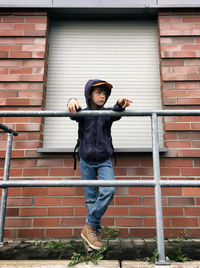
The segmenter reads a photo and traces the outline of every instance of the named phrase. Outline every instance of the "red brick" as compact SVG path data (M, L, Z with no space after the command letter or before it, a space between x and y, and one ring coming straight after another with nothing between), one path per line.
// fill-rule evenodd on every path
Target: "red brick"
M15 196L19 196L21 192L21 188L8 188L8 196L11 197Z
M196 56L196 52L190 51L176 51L178 52L173 52L173 57L176 58L195 58ZM178 80L180 80L179 78Z
M181 175L186 176L199 176L200 174L200 168L196 168L192 167L194 168L181 168Z
M46 208L38 208L31 207L27 208L20 208L20 216L24 217L29 216L27 217L40 216L46 216Z
M61 222L61 226L72 227L82 226L81 227L85 224L85 218L81 217L82 218L78 217L71 217L69 218L63 218Z
M171 219L172 223L172 226L187 227L198 226L198 222L197 218L190 218L183 217L179 218L173 218Z
M187 23L190 22L188 23L195 22L200 22L200 18L198 15L197 17L193 16L184 16L183 15L182 20L183 23Z
M41 188L35 187L37 188L31 187L33 188L22 188L22 195L25 196L43 196L47 194L47 188L45 187L39 187Z
M10 217L19 216L19 208L6 208L6 217Z
M127 168L128 177L129 176L152 176L153 174L153 168Z
M22 49L22 48L19 44L18 46L14 45L0 45L0 51L21 51Z
M171 16L161 16L160 14L159 19L159 23L164 23L168 24L171 23L169 24L174 23L172 24L177 23L181 23L181 17L179 16L173 16L175 15Z
M21 238L39 238L44 237L44 229L18 229L18 237Z
M74 195L74 188L72 187L50 187L48 190L48 195L54 196L55 195L61 196L62 195L66 196L67 195Z
M199 207L186 207L188 208L184 208L185 214L185 216L200 216L200 212Z
M77 216L86 216L87 215L87 211L86 207L75 207L74 210L75 211L74 215Z
M74 165L73 159L64 159L64 166L67 167L73 167ZM77 162L77 164L78 164L78 163Z
M85 198L81 197L63 197L62 200L62 205L67 206L78 206L82 205L83 206L85 202Z
M74 174L74 170L71 168L50 168L50 176L73 176Z
M116 166L118 167L120 166L124 167L129 166L139 166L139 160L127 158L117 158Z
M17 24L13 24L13 29L16 30L34 30L35 29L35 25L33 24L19 24L15 23Z
M145 215L146 216L154 216L155 214L155 208L153 207L130 207L130 215L133 216L141 216Z
M32 68L13 68L11 69L10 67L10 74L32 74Z
M36 160L30 159L17 159L19 160L13 159L11 162L11 167L34 167L36 164Z
M200 233L200 229L196 228L190 228L192 229L188 228L186 230L186 236L191 238L195 238L199 237Z
M181 157L200 157L200 150L195 149L193 150L180 150L179 155Z
M63 160L61 159L38 159L37 164L37 166L48 167L62 167L63 165Z
M129 227L138 227L142 225L142 220L139 218L117 218L116 221L116 226Z
M23 60L22 62L22 66L27 67L40 67L38 66L43 67L45 66L45 64L44 60L41 60L37 59L35 60ZM1 64L1 60L0 62Z
M24 142L15 142L15 144L14 148L17 149L31 149L39 147L40 143L39 141L26 141Z
M84 196L84 192L83 187L75 187L75 195L78 196L76 195L80 196Z
M14 51L10 52L10 58L32 58L32 52L20 51Z
M22 17L16 16L12 16L14 17L8 16L6 16L2 18L4 23L24 23L24 17L20 16Z
M18 206L16 207L21 206L31 206L32 204L32 198L22 198L16 197L18 198L8 198L7 202L7 206Z
M179 208L175 207L163 207L163 216L181 216L185 215L183 213L183 208L177 207Z
M17 230L15 229L5 229L4 227L4 236L5 238L9 238L16 239L17 237Z
M16 124L16 131L38 131L40 130L40 126L41 125L37 124L31 123L33 124Z
M25 22L28 23L47 23L47 17L45 16L32 16L34 17L30 16L26 16L28 17L25 17Z
M194 198L190 197L169 197L168 200L168 205L171 206L188 206L186 205L190 206L195 204L194 202Z
M72 230L71 228L67 228L63 229L65 228L59 229L61 228L57 229L49 229L49 227L46 231L46 237L54 237L52 238L58 237L62 238L67 237L72 237Z
M190 130L190 124L188 123L169 123L165 124L165 130L169 130L167 131L171 130L175 131L175 130L179 131L183 130L182 131Z
M195 187L189 188L184 187L183 190L183 194L186 196L199 196L200 194L200 188L199 187Z
M35 206L57 206L61 205L61 198L59 197L36 197L34 203Z
M140 237L138 238L145 237L151 237L151 238L156 236L156 229L154 228L134 228L132 229L131 227L130 231L130 235L133 237Z
M27 219L29 218L24 219L20 218L20 219L13 218L13 219L10 218L6 218L5 225L7 227L30 227L32 223L32 219Z
M165 228L164 231L164 236L167 237L177 237L175 238L179 237L183 237L185 234L184 229L182 228L176 228L178 229L172 228Z
M140 196L147 195L154 195L154 188L152 187L130 187L129 190L129 194L132 195Z
M192 82L186 81L184 82L177 82L175 85L176 89L188 89L190 90L195 89L199 89L199 83L197 82Z
M23 174L25 176L31 177L42 176L48 176L48 168L35 168L30 169L24 169Z
M192 167L193 165L193 161L190 159L168 159L168 166L171 167Z
M179 187L163 187L162 190L162 194L165 195L169 196L172 195L176 196L178 195L182 195L182 189Z
M143 222L144 220L144 227L155 227L156 225L156 219L154 218L144 218ZM163 222L164 227L169 226L170 226L170 220L169 218L165 218L164 217Z
M73 207L64 207L60 208L48 208L48 212L47 215L50 216L72 216L73 214Z
M108 207L107 212L106 210L105 216L128 216L128 207L118 207L120 206L116 207L110 207L112 206Z
M59 226L59 219L57 218L45 218L41 217L43 218L34 218L33 221L33 226L36 227L48 227Z
M200 130L200 123L191 123L191 130Z
M123 197L125 196L116 197L115 195L114 199L115 205L140 205L141 203L141 198L139 197Z
M24 36L36 36L34 37L39 36L46 36L46 31L44 30L24 30L23 33L24 31Z
M20 75L20 81L43 81L44 78L43 75L36 75L30 74L32 75Z
M127 169L125 168L114 168L114 172L115 176L126 176L127 174Z

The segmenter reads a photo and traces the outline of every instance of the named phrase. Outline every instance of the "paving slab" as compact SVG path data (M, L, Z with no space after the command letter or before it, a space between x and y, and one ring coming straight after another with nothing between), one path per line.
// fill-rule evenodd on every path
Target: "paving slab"
M66 260L40 260L36 261L24 260L25 261L21 260L13 261L15 260L7 261L2 260L1 262L0 260L0 267L3 268L67 268L70 261ZM103 260L98 262L98 265L95 265L91 263L86 264L82 263L73 266L71 267L78 268L96 268L94 267L103 268L120 268L120 264L117 260L113 261L112 260L110 261Z
M157 265L145 262L135 261L122 261L121 266L123 268L200 268L200 261L185 262L183 263L171 262L170 265Z

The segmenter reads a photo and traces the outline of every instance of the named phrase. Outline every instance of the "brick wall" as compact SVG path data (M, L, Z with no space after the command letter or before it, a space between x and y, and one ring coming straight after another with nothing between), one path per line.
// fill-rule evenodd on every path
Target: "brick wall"
M160 51L161 65L162 95L163 109L199 109L200 101L200 57L200 13L197 12L193 13L189 12L165 13L164 12L159 15ZM164 128L165 132L164 137L165 141L165 145L169 147L169 152L166 156L168 170L167 172L170 179L177 179L198 180L200 175L199 159L200 155L200 136L199 132L200 128L200 117L188 116L190 117L179 116L175 117L164 117ZM177 197L168 198L168 207L164 208L167 212L166 216L170 216L170 227L174 230L178 231L183 230L185 235L191 237L199 237L200 233L199 224L199 196L199 188L178 188L167 191L173 195L177 193ZM170 229L165 234L171 234ZM163 188L163 192L168 190ZM163 176L167 175L164 171Z
M1 13L0 23L0 105L3 110L39 110L44 109L48 45L48 38L47 31L48 21L46 12L28 11L9 13ZM17 188L9 189L5 234L6 238L46 238L79 236L85 220L86 210L84 204L84 194L82 188L78 187L68 188L50 188ZM199 64L200 36L200 14L166 13L159 13L158 24L160 40L161 75L161 85L163 105L163 109L198 109L200 102ZM42 146L42 131L43 121L39 118L25 118L0 118L1 122L19 131L19 136L14 138L13 147L10 179L56 180L72 178L80 180L80 170L73 172L73 162L71 154L40 154L36 152L37 147ZM164 134L165 146L169 146L169 152L161 156L161 179L199 179L200 169L199 151L200 137L199 131L200 127L199 117L164 117ZM146 237L155 236L155 219L154 190L150 187L117 188L114 198L102 221L103 225L119 227L121 236ZM199 209L200 201L198 188L176 188L163 188L163 205L165 236L179 236L200 237L199 218ZM138 153L132 154L117 154L117 164L115 168L116 179L128 179L132 180L153 178L152 158L150 153ZM2 178L7 134L0 134L0 175Z

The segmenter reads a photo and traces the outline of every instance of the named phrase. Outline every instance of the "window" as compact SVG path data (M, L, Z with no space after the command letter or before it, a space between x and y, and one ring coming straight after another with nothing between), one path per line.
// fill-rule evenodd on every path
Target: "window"
M127 97L133 100L132 106L127 109L140 110L161 109L160 79L157 31L157 26L155 21L120 21L56 21L51 23L47 84L46 109L53 109L62 110L66 109L67 100L75 96L85 108L84 87L88 79L102 79L107 81L113 85L112 94L105 106L111 108L120 97ZM151 148L151 123L149 117L124 117L119 121L114 123L112 129L113 142L115 148L131 149L132 148ZM44 129L44 148L64 148L73 149L76 143L77 137L77 124L69 118L46 118ZM160 120L159 124L160 146L162 147L163 141L162 124Z

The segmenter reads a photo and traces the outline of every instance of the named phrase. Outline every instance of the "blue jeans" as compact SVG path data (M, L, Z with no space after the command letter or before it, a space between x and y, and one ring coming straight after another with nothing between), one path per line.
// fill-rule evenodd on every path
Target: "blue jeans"
M92 186L90 187L84 187L85 198L85 202L87 209L88 215L87 213L86 222L88 225L96 227L97 232L101 232L102 231L101 224L101 219L110 203L114 195L115 189L115 187L105 187L107 186L102 187ZM99 180L114 180L114 174L112 164L110 159L104 162L99 163L94 165L89 164L81 158L80 160L80 164L81 174L83 180L96 180L98 175Z

